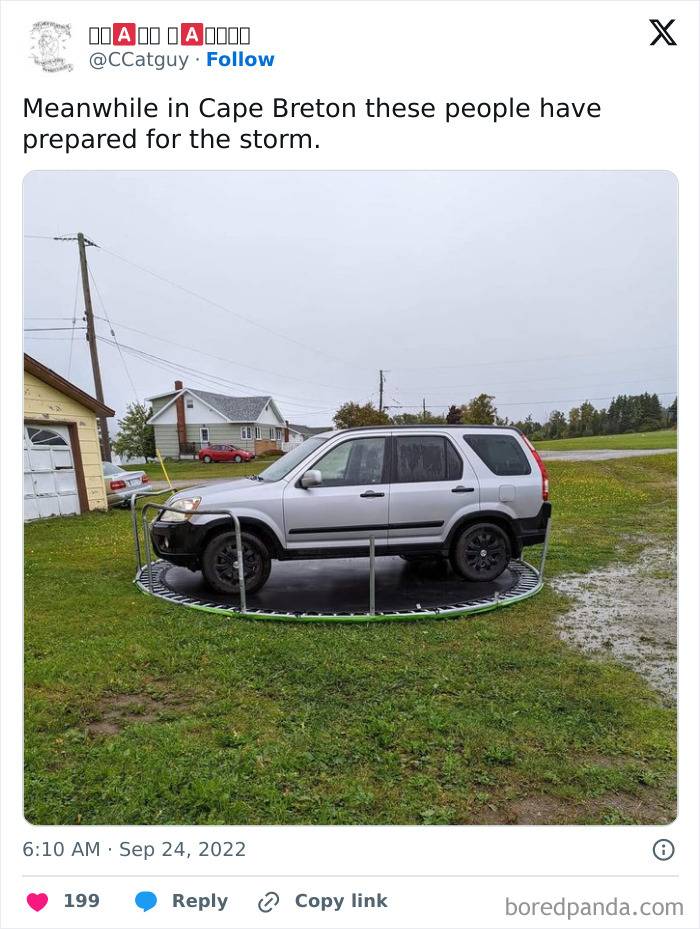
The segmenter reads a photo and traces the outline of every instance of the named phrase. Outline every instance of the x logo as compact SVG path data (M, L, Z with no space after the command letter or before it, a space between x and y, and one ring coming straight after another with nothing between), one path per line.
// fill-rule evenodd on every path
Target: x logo
M660 38L663 38L667 45L675 46L677 44L668 31L670 27L676 20L672 19L664 26L659 19L650 19L651 23L657 31L658 34L650 44L653 46L658 42Z

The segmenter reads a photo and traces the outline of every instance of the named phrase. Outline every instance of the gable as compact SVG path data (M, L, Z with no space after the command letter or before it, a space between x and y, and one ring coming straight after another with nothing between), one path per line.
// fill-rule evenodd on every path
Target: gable
M227 422L226 416L204 401L192 391L186 389L179 391L159 410L155 412L149 420L149 425L177 425L177 409L175 401L182 394L185 404L185 419L186 423L195 425L199 424L203 425ZM192 408L187 407L188 402L192 402Z

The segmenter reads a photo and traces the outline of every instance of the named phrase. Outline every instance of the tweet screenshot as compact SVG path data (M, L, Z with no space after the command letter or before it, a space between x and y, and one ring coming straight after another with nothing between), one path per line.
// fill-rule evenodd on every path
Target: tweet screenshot
M243 0L239 2L0 0L0 344L1 928L6 929L564 929L700 929L698 536L700 385L699 3L695 0Z

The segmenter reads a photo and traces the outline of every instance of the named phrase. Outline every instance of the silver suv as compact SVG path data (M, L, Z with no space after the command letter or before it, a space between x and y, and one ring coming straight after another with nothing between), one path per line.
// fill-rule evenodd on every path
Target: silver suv
M376 555L400 555L409 560L445 557L459 575L470 581L490 581L502 574L511 558L520 556L523 546L543 543L550 512L547 471L535 449L517 429L506 427L436 425L401 427L371 427L328 432L311 438L255 476L233 480L175 494L167 503L177 511L161 511L151 525L151 539L159 557L202 573L211 587L219 593L236 593L239 585L235 535L230 518L205 511L225 511L237 515L241 524L246 592L259 590L269 578L272 560L368 556L370 537L374 537Z

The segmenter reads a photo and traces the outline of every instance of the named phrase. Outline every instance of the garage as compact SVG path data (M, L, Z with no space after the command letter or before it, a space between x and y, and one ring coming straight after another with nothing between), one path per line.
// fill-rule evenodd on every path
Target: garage
M30 520L84 513L91 510L108 508L102 468L97 416L110 417L115 412L57 373L25 354L24 365L24 422L23 426L24 518Z
M24 514L25 520L81 513L76 472L69 427L58 425L48 428L37 425L24 425Z

